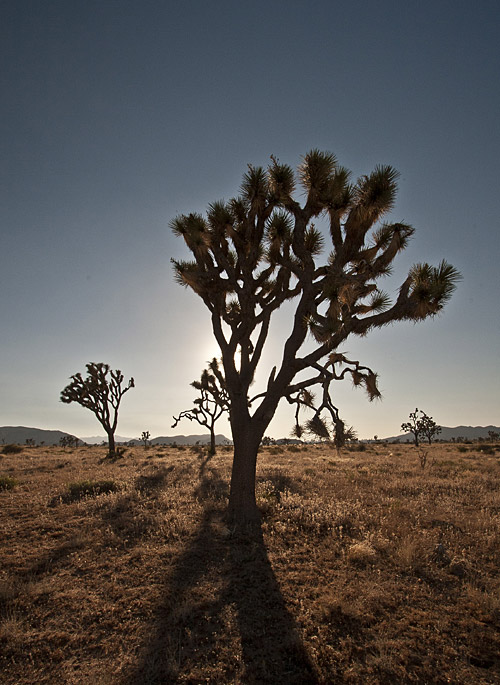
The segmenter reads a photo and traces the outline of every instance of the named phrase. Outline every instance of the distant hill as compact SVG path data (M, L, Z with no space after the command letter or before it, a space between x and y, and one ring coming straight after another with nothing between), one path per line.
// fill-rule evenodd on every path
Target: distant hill
M16 427L5 426L0 428L0 443L8 444L12 443L19 444L25 444L27 439L33 440L35 444L39 445L43 442L46 445L58 445L62 437L77 437L68 433L55 430L45 430L34 428L20 426ZM162 436L154 438L148 441L152 445L164 444L184 444L188 445L201 444L209 444L210 440L209 433L200 435L188 435ZM107 441L107 437L103 436L92 436L79 438L83 443L90 444L100 444ZM139 438L131 438L115 435L115 443L125 443L135 445L143 444ZM222 434L216 434L216 444L218 445L231 443L232 441Z
M103 442L107 443L107 436L91 436L89 437L84 437L80 438L83 442L89 445L99 445ZM132 438L125 437L117 435L115 435L115 443L126 443L131 442Z
M465 426L461 425L456 427L442 427L441 433L436 436L439 440L450 441L453 439L462 438L469 440L475 440L479 438L483 438L488 439L488 431L492 431L500 433L500 427L490 425L485 427L479 426ZM400 434L402 435L385 438L386 441L391 442L398 440L404 443L406 440L413 441L413 435L410 433Z
M33 440L35 444L39 445L43 443L46 445L58 445L62 437L70 437L74 438L75 436L65 432L54 430L45 430L34 428L20 426L16 427L7 426L5 427L0 427L0 442L7 444L25 444L28 439Z
M209 444L210 442L210 434L203 434L201 435L189 435L161 436L153 438L148 441L151 445L176 444L180 445ZM222 434L216 434L216 444L219 445L231 443L232 441L227 438ZM126 442L135 445L139 445L144 443L139 439L133 439Z

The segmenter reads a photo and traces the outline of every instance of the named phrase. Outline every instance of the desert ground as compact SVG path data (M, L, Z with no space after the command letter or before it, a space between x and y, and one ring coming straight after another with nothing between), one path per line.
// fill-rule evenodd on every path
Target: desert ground
M106 460L104 447L23 447L17 454L0 447L0 501L2 525L0 540L0 681L6 685L44 683L138 685L174 683L500 683L500 444L433 444L423 453L406 444L357 445L338 453L329 445L262 447L259 457L257 496L262 515L262 529L236 533L224 521L232 454L231 447L222 447L211 460L201 448L133 447L115 461Z

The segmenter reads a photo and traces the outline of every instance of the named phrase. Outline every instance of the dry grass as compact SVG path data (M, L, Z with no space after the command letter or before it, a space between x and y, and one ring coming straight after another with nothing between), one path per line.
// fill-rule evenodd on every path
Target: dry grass
M473 444L464 452L451 445L433 445L424 471L412 446L378 446L339 455L326 447L313 446L297 450L263 448L259 459L258 502L263 514L262 532L236 536L223 522L232 453L223 451L210 461L188 449L134 448L114 463L103 461L104 448L32 448L0 457L0 475L18 481L14 488L0 491L2 530L0 541L0 681L6 684L44 683L137 685L167 683L500 683L500 450L480 454Z

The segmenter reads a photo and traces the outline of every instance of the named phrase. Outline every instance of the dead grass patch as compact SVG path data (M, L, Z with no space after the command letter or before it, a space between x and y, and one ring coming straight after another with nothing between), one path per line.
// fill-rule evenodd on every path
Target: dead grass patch
M174 447L151 450L132 448L118 462L104 459L106 448L32 448L20 458L16 453L4 454L1 468L19 483L15 489L0 491L3 531L0 541L0 680L7 685L62 682L71 685L124 685L179 682L194 683L496 683L500 682L500 534L499 463L497 451L478 453L471 444L465 453L450 445L432 445L426 469L422 469L411 446L373 445L363 451L336 452L324 446L263 448L259 458L257 497L262 514L262 531L238 537L224 523L232 452L225 448L215 458ZM80 484L71 497L69 484Z

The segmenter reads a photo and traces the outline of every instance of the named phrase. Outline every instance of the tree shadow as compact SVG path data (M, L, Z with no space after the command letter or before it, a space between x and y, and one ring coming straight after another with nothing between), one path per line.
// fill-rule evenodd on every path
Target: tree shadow
M161 603L157 609L151 636L139 655L138 663L121 680L128 685L155 685L180 682L244 683L303 684L318 682L292 616L287 608L269 560L260 525L241 532L232 532L224 525L224 508L220 503L226 500L227 487L214 468L207 469L205 464L200 470L201 481L195 493L198 498L207 497L204 513L198 529L166 580Z
M165 483L167 476L174 470L174 466L167 467L162 465L162 466L156 468L149 473L140 475L136 477L134 485L136 490L142 491L150 494L160 490Z

